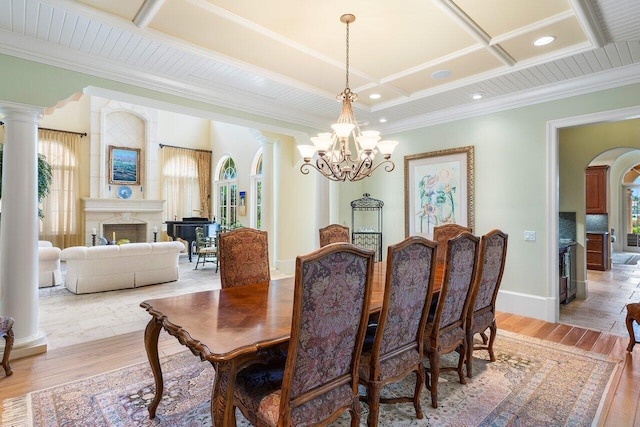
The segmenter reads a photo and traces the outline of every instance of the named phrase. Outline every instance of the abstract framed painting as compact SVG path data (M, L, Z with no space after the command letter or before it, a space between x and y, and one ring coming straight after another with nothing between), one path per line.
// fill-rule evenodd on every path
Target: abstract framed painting
M433 238L433 227L450 223L473 227L474 215L474 146L468 146L456 148L405 156L404 161L405 191L405 236L420 235L429 238Z
M120 184L139 185L140 181L140 160L141 150L132 148L109 146L109 184Z

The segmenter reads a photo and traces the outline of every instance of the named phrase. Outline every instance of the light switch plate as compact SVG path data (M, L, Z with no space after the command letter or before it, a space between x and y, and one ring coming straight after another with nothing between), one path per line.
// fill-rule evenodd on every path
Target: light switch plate
M536 239L536 232L534 231L524 231L524 240L527 241L535 241Z

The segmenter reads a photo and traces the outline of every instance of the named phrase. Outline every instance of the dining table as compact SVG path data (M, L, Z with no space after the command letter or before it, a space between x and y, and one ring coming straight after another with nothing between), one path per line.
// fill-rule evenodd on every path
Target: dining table
M269 355L269 350L287 342L290 337L293 307L294 277L273 279L269 282L186 294L143 301L140 305L152 316L145 329L144 344L155 382L155 395L148 408L150 418L154 418L164 390L163 378L158 351L159 334L163 329L202 360L210 362L215 370L211 399L211 418L214 426L235 426L235 415L233 405L234 384L236 373L243 368ZM384 292L386 262L378 262L374 266L370 312L373 316L381 310ZM442 267L436 269L434 281L434 291L439 290L442 279Z

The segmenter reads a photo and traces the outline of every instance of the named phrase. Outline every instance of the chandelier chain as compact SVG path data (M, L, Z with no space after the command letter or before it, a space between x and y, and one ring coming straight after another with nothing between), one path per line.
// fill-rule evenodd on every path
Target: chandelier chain
M349 88L349 23L347 20L346 25L346 76L346 88Z

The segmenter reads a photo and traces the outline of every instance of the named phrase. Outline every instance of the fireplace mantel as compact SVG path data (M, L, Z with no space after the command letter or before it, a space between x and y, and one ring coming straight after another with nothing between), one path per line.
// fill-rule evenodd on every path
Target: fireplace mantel
M87 212L143 212L164 212L164 200L132 199L134 200L118 199L109 199L87 198L83 198L84 211Z

